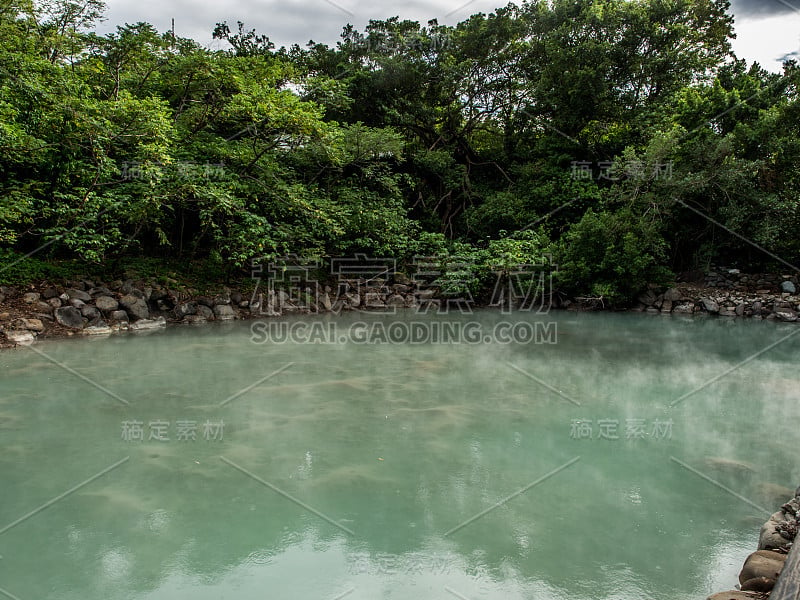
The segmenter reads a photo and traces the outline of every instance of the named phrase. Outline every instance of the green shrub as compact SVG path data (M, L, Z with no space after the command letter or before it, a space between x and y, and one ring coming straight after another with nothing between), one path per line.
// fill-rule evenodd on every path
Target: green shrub
M628 207L615 212L595 212L589 208L580 221L571 227L557 247L556 257L559 267L557 278L558 284L567 292L574 295L589 295L602 299L606 305L619 306L627 304L650 283L667 283L672 277L672 273L662 266L665 260L667 245L655 223L635 214Z

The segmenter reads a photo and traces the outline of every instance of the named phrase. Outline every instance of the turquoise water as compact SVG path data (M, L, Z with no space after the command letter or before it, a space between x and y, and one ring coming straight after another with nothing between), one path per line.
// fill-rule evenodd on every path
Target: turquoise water
M795 325L640 315L559 313L539 316L511 315L515 321L556 322L557 343L528 344L254 343L249 322L89 340L64 340L0 354L0 595L28 599L416 599L690 599L732 587L744 558L756 548L759 526L800 481L797 460L800 381L797 365L798 334L726 374L732 367L798 329ZM344 332L357 321L389 323L388 319L479 323L488 332L509 316L487 313L464 316L344 316L330 322Z

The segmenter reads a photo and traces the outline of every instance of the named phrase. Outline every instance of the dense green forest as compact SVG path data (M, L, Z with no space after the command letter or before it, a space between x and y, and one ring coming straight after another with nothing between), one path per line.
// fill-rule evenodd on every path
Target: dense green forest
M788 61L779 75L736 58L732 53L733 19L725 0L534 0L475 15L453 26L399 20L371 21L363 32L347 25L335 47L317 43L276 48L266 33L220 22L213 33L227 50L212 50L144 23L126 24L107 36L92 32L105 8L99 0L0 0L0 261L15 262L0 280L47 273L46 265L68 260L102 267L133 258L213 265L225 274L246 274L251 258L295 255L318 258L363 253L409 260L416 255L451 254L486 265L494 261L533 262L548 254L558 266L558 284L563 291L624 303L650 281L667 281L677 272L705 268L712 262L744 267L787 268L753 243L794 265L800 260L800 114L798 65ZM31 259L15 260L45 245Z

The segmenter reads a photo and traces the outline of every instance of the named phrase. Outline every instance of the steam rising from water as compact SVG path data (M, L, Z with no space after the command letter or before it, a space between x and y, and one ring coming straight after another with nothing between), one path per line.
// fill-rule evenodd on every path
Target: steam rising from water
M730 586L744 557L755 548L761 512L725 491L725 487L773 511L800 478L795 459L800 390L795 338L670 407L678 399L789 332L776 324L635 316L558 314L558 337L557 345L252 345L247 324L201 329L175 329L148 338L118 337L91 344L59 342L41 348L130 401L128 408L26 350L0 354L0 418L2 495L0 529L127 455L131 460L0 535L0 576L4 587L24 598L218 598L225 593L240 598L282 597L337 598L409 598L694 598ZM296 365L222 406L222 401L291 361ZM170 442L146 439L149 422L168 421ZM122 422L142 421L145 441L122 440ZM197 421L196 440L177 440L176 423ZM203 438L204 422L225 422L222 441ZM464 317L491 325L502 316L487 313ZM591 436L577 439L575 423L591 424ZM643 436L631 436L628 427L644 421ZM716 485L680 465L690 465Z

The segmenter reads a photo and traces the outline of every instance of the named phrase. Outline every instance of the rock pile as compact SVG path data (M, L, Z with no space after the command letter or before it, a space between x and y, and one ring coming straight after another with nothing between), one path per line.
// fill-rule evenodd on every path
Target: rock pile
M49 286L37 291L22 291L6 286L0 287L0 303L8 300L28 316L15 318L10 311L0 312L0 328L7 340L16 344L32 343L35 338L49 330L56 330L60 332L79 332L87 334L104 334L123 329L138 331L166 326L166 319L162 313L170 311L174 305L171 294L163 288L140 285L131 280L114 282L107 284L86 280L70 281L64 286Z
M744 292L753 292L766 294L773 292L783 292L793 294L797 293L798 283L797 277L789 274L780 275L776 274L752 274L742 273L738 268L712 267L712 270L705 274L704 279L705 287L739 291Z
M796 536L800 514L800 488L798 488L793 499L781 506L761 528L758 549L747 558L739 575L739 590L718 593L711 596L707 600L750 600L764 598L773 589L786 561L788 553Z
M19 345L32 343L38 335L105 334L121 330L138 331L163 327L169 322L195 324L217 321L298 314L349 311L353 310L386 311L401 307L441 305L434 290L420 290L401 276L397 276L403 283L361 279L339 280L336 286L314 284L290 293L280 289L257 290L256 294L246 297L240 292L228 289L212 295L196 295L191 292L181 293L144 280L117 281L108 283L86 280L68 282L65 286L49 286L28 291L0 286L0 305L10 304L18 309L13 312L0 310L0 332L4 333L6 344Z
M340 280L335 290L329 285L322 285L309 286L291 295L282 290L268 290L257 294L251 308L251 312L269 316L279 316L283 314L335 312L358 310L383 311L401 307L407 308L422 305L440 305L440 300L436 299L434 290L417 290L413 285L406 283L389 284L383 281L359 279Z
M373 311L391 311L397 308L459 309L458 301L441 298L437 289L426 286L420 287L399 272L389 278L363 278L341 279L328 285L314 283L295 285L292 290L262 288L246 297L240 292L228 289L209 295L198 295L190 290L180 292L160 285L154 280L131 279L106 283L84 279L67 282L64 286L44 285L21 290L0 285L0 346L28 344L41 335L104 334L122 330L138 331L163 327L169 322L192 324L248 318L358 310ZM634 310L665 314L708 314L721 316L797 322L800 315L800 296L796 277L776 275L745 275L734 269L719 269L694 278L702 284L682 283L666 290L652 284L638 299L638 305ZM552 308L581 309L583 304L551 294Z
M661 292L655 286L639 296L637 306L634 310L656 313L692 314L703 313L725 317L748 317L756 319L776 320L788 322L796 322L800 313L800 297L794 292L761 289L754 291L712 289L680 285ZM783 282L794 285L790 279ZM796 289L786 285L784 289Z

